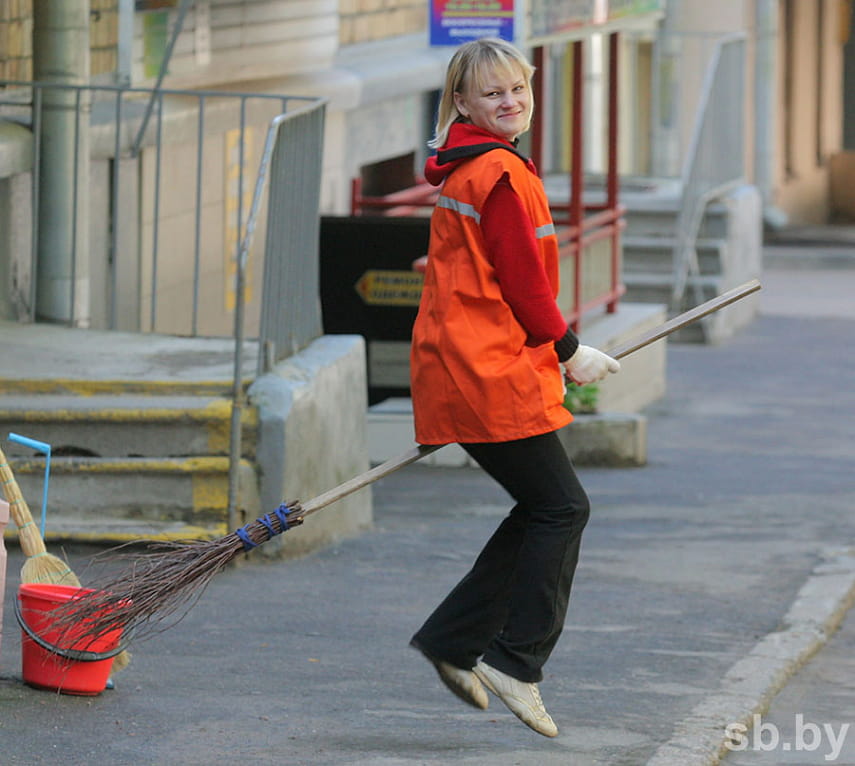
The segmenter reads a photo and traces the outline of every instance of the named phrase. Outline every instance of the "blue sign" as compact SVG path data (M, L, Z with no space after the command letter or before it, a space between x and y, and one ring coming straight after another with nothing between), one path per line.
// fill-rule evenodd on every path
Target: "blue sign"
M485 37L495 37L514 42L514 0L431 0L430 45L435 46L456 46L469 41Z

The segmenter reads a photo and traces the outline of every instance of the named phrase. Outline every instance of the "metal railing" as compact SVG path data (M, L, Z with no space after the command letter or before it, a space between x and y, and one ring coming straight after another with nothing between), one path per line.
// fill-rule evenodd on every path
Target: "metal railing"
M604 306L607 313L615 313L625 289L621 275L622 258L621 235L625 227L624 208L619 202L618 158L619 36L614 32L608 35L608 62L606 164L604 197L601 203L585 202L584 144L585 140L585 90L584 41L574 41L570 47L573 73L570 82L572 105L570 121L570 156L566 204L552 202L553 218L557 228L561 260L570 259L572 279L571 308L565 315L573 330L579 332L583 316ZM543 124L536 117L532 134L534 162L542 168L544 148ZM534 63L538 71L546 71L546 53L541 45L534 51ZM534 81L536 103L543 103L546 96L544 78L538 76ZM591 259L585 257L599 241L606 243L608 256Z
M159 90L101 85L62 85L53 83L0 81L0 117L30 125L35 135L32 163L32 228L31 279L27 320L36 318L41 187L42 142L38 138L44 122L45 102L62 97L73 114L73 182L69 185L72 228L67 242L69 262L65 316L51 318L71 325L192 335L231 335L230 328L213 324L201 315L203 293L210 296L210 263L204 261L220 255L232 264L224 279L233 280L247 214L247 198L258 169L249 147L253 135L269 126L270 120L299 106L321 105L320 99L279 95L216 91ZM109 192L104 211L93 211L89 226L97 243L106 243L101 253L97 247L79 253L81 175L89 167L79 147L87 146L91 163L106 162ZM183 145L196 159L182 179L189 199L182 199L183 228L178 229L163 198L174 190L164 187L168 170L174 180L174 147ZM164 318L165 263L172 275L180 273L183 281L180 317ZM211 244L210 221L232 232L228 242ZM225 210L218 215L211 213L211 189L223 189ZM253 324L260 323L260 300L251 305ZM224 135L229 139L234 155L223 159ZM270 193L291 180L280 177L273 180ZM89 275L90 283L81 297L82 275ZM304 290L301 284L295 290L295 299ZM88 130L87 142L81 142L82 133ZM205 207L210 218L205 226ZM175 312L174 299L167 303Z
M261 306L259 372L269 369L274 362L297 351L323 332L319 291L319 213L325 108L315 103L274 119L268 135L268 145L273 147L270 157L270 193L268 201L263 287ZM266 172L263 164L259 178Z
M745 175L744 111L745 41L742 35L733 35L717 41L706 69L689 143L681 172L681 199L675 230L675 242L673 252L671 310L681 310L688 285L693 288L695 303L704 301L697 250L697 241L707 207L713 201L744 181Z
M325 103L317 101L292 112L279 115L272 120L268 130L249 215L238 255L234 338L235 343L230 440L228 519L230 529L237 524L238 473L242 442L242 416L245 394L242 378L245 318L244 307L246 263L256 230L266 185L270 185L267 215L267 229L261 323L259 337L258 374L268 371L280 359L300 349L322 334L322 320L318 293L319 277L318 247L321 168Z

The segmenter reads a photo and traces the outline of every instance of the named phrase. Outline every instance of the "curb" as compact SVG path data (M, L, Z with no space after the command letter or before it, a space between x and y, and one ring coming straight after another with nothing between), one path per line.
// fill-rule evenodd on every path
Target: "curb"
M800 590L783 620L784 629L766 634L745 657L735 663L725 674L718 690L694 708L690 714L675 726L671 739L660 747L648 762L646 766L716 766L729 751L724 727L737 722L750 729L754 714L765 712L772 700L793 674L824 646L837 629L855 600L855 547L826 549L820 553L822 559Z

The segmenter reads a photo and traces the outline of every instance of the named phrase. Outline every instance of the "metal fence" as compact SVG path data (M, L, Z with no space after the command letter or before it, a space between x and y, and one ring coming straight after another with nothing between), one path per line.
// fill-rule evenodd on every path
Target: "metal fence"
M299 146L302 158L318 176L310 181L296 175L301 168L279 168L274 158L268 194L277 199L278 240L267 246L263 235L254 239L253 277L244 276L243 292L261 293L265 269L283 270L267 261L294 258L302 265L290 271L297 281L280 285L290 306L304 302L289 348L304 347L320 324L319 312L307 295L305 264L316 259L316 240L282 235L286 226L318 219L316 193L301 198L280 188L319 183L323 100L279 95L216 91L154 90L131 87L0 81L0 118L21 122L33 129L31 273L25 319L40 319L37 290L45 280L45 239L52 236L49 251L64 253L59 278L50 290L60 308L48 319L78 326L187 335L232 335L231 313L236 305L239 253L247 232L249 199L261 165L253 140L277 118L277 138ZM67 114L65 128L72 147L67 197L57 204L56 190L43 188L44 128L58 110ZM67 206L68 231L46 231L43 227L45 202ZM258 335L263 299L244 302L253 335ZM227 310L213 310L212 293L230 294ZM264 221L267 200L259 200L255 218ZM218 259L219 275L212 277L211 261ZM317 314L314 325L305 321L313 311ZM247 266L249 254L243 253L242 265ZM316 199L313 212L305 203ZM301 131L319 131L306 137ZM213 199L219 189L223 199Z
M263 293L261 305L259 372L270 368L275 361L291 354L322 333L321 306L319 292L319 217L322 148L325 111L316 103L276 118L271 125L268 142L273 148L270 163L270 190L267 219Z
M279 360L295 352L323 333L319 292L319 260L318 256L320 187L325 103L317 101L292 112L279 115L272 120L268 130L245 232L238 252L235 321L235 345L230 436L228 520L231 529L237 522L238 471L242 441L242 413L245 395L242 380L245 319L244 304L247 258L251 247L268 181L270 185L267 215L267 232L257 374L267 371Z

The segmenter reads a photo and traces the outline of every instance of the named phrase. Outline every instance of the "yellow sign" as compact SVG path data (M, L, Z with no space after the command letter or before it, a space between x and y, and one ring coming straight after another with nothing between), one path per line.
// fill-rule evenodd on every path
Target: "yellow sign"
M424 277L420 273L408 271L384 270L366 270L355 285L355 289L365 303L371 305L400 306L417 306L420 300Z

